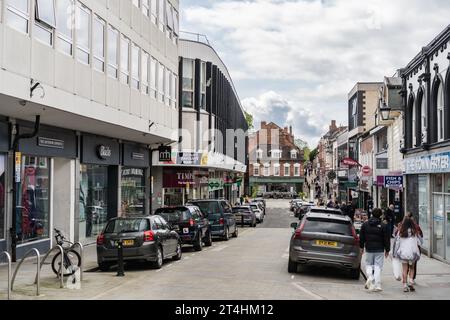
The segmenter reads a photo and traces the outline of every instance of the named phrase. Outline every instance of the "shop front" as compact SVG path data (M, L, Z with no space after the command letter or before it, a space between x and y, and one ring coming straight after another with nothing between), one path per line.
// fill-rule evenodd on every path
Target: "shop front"
M164 168L163 173L163 182L164 204L166 206L176 206L183 205L189 200L194 198L194 190L197 188L195 176L193 171L188 169L168 168Z
M6 206L7 200L7 193L6 178L8 173L7 166L8 162L9 136L9 128L7 123L0 122L0 252L7 251L6 230L7 229L6 222L6 214L7 210Z
M71 176L70 164L74 162L77 156L77 137L75 132L56 128L41 126L37 136L29 139L21 139L18 145L18 151L15 156L15 196L16 200L15 213L12 217L12 226L15 237L12 245L18 259L22 258L30 248L36 248L41 252L46 252L51 246L51 238L53 227L64 229L57 222L70 220L70 204L64 198L70 186L70 180L66 179L66 175ZM19 134L29 133L33 132L33 124L23 122L18 124ZM61 207L68 210L59 210Z
M149 174L148 169L150 165L149 154L149 150L146 148L138 145L128 144L123 144L122 152L123 165L121 169L121 178L120 182L121 194L121 211L122 215L132 214L133 215L147 215L149 204L149 197L146 192L149 188Z
M97 237L101 232L109 219L113 218L118 216L119 208L118 199L119 183L120 175L119 171L120 159L120 146L117 140L101 137L87 135L83 135L81 143L79 208L78 223L78 238L81 243L86 244L95 243Z
M423 247L429 255L440 260L450 262L450 152L443 152L423 156L405 159L406 181L406 202L407 210L413 213L416 218L419 222L424 234L424 243Z

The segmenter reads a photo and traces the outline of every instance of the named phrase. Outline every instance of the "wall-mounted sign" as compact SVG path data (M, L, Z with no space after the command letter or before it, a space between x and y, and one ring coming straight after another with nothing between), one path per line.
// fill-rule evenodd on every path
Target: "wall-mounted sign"
M441 153L424 156L415 158L405 159L405 168L406 174L412 174L435 173L446 173L450 172L450 151L445 153Z
M51 148L60 149L64 149L64 141L62 140L55 139L43 137L38 137L38 144L40 147Z
M145 159L145 155L142 153L133 152L132 155L132 159L135 160L144 161Z
M348 171L344 170L340 170L337 172L337 176L340 178L347 178L348 174Z
M210 178L208 182L208 186L209 192L217 191L218 190L222 190L224 187L224 183L223 179L216 179Z
M394 189L402 189L403 187L403 176L385 176L384 179L384 186L385 188Z
M202 153L184 152L179 152L177 156L177 164L182 165L200 165L202 156Z
M377 158L376 161L376 168L379 169L386 169L390 168L388 166L388 158Z
M349 166L360 166L358 162L350 158L344 158L342 161L342 165Z
M16 183L20 183L21 181L21 169L22 157L22 153L20 152L16 152L15 155L15 181Z
M164 171L163 176L163 188L189 188L192 186L196 186L196 183L194 175L192 171L191 172L187 171L171 171L167 170L169 171Z
M169 146L160 146L158 149L159 157L159 161L162 162L167 162L172 160L172 148Z
M98 146L97 147L97 156L101 159L105 160L111 157L112 155L112 151L110 146L100 145Z
M364 166L362 169L362 175L368 177L366 176L370 176L372 175L372 171L371 167L367 166Z

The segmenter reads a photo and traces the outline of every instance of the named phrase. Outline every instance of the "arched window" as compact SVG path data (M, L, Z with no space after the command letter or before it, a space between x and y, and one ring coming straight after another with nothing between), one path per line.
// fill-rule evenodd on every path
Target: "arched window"
M437 119L438 125L437 129L438 133L438 141L443 141L444 139L445 126L444 111L444 95L443 84L440 80L439 82L437 92L437 97L436 101L437 107Z
M427 128L427 120L428 122L427 115L427 110L426 101L423 90L421 93L419 103L420 101L420 124L421 132L420 141L424 143L428 143Z

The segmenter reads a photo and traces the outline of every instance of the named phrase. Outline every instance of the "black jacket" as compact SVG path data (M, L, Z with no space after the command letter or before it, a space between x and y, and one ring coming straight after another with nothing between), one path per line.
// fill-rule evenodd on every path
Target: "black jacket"
M385 217L388 222L392 222L396 219L394 211L390 210L392 209L387 209L385 213Z
M361 228L360 235L360 246L363 250L365 248L367 252L375 253L384 252L389 252L391 243L390 241L391 237L386 225L382 223L381 219L376 218L372 217L369 221L365 222Z

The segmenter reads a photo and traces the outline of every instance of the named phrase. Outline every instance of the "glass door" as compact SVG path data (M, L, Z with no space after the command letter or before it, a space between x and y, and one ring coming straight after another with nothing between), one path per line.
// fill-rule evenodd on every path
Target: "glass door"
M445 256L444 227L444 215L445 217L444 210L444 196L441 194L433 194L433 214L434 226L433 249L433 253L437 255L442 258L446 257Z

